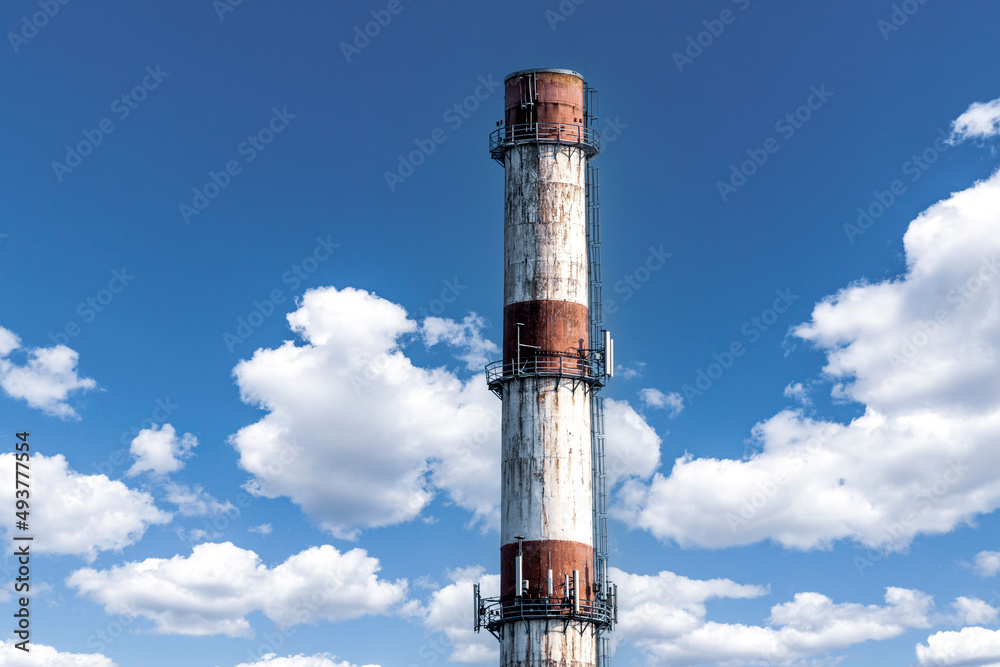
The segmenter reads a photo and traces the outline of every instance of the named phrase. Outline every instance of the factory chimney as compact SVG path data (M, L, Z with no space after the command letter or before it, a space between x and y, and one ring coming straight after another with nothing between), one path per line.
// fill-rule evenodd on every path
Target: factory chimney
M503 358L486 366L488 387L502 399L501 591L499 597L484 598L475 590L475 630L486 628L501 641L501 667L589 667L607 664L606 636L617 620L616 588L607 580L606 496L603 450L603 401L597 393L613 373L611 340L603 328L596 170L588 162L599 152L599 138L594 129L596 96L577 72L558 69L534 69L515 72L505 78L505 116L490 138L491 156L505 167Z

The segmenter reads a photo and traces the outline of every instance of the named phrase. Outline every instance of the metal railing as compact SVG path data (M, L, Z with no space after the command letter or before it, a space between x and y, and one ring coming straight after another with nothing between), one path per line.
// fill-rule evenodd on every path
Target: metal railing
M558 144L582 148L589 158L600 152L600 136L593 128L578 124L536 122L503 126L491 133L489 138L491 158L502 162L504 150L509 147L520 144Z
M530 598L526 596L508 596L500 598L482 598L479 605L476 629L485 628L495 635L504 623L522 620L582 621L592 623L599 628L612 626L617 621L615 605L600 599L579 601L579 608L575 610L573 599L568 597L548 597Z
M592 350L583 350L583 354L540 350L530 356L523 356L519 359L496 360L485 367L488 386L496 395L501 395L501 383L507 380L530 377L544 377L567 378L598 387L603 386L605 378L605 367L603 354Z

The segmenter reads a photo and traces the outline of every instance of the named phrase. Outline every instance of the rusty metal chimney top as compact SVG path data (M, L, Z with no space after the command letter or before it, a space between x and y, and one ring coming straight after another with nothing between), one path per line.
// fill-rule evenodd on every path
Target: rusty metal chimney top
M516 77L534 73L556 73L574 76L582 80L584 79L583 75L578 72L568 69L546 68L531 68L512 72L505 77L505 82Z

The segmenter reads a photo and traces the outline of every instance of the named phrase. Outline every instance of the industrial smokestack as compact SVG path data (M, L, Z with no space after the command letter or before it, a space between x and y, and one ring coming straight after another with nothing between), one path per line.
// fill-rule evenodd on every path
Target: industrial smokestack
M515 72L505 79L505 117L502 125L490 138L491 156L505 167L503 359L486 367L489 386L502 400L501 597L484 600L475 628L486 626L501 642L501 667L587 667L598 664L601 633L611 627L614 616L600 579L605 563L594 564L595 484L591 423L594 396L606 380L606 341L591 339L588 302L593 296L588 254L587 163L599 150L597 134L590 128L587 85L579 74L570 70L538 69ZM538 595L522 593L522 579L548 584ZM552 582L556 576L565 581L563 594L555 597ZM600 495L603 491L603 458L600 465Z

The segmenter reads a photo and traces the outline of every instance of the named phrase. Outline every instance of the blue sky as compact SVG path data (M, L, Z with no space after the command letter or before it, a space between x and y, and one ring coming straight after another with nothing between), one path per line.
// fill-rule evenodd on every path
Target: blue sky
M487 136L501 117L503 76L531 66L576 69L598 89L606 322L616 338L617 378L607 387L612 558L622 597L615 665L1000 665L999 507L1000 359L998 97L1000 7L983 0L813 3L719 0L682 3L528 2L495 3L194 1L150 3L13 0L0 12L4 131L0 137L0 420L5 554L13 553L14 433L29 430L33 449L31 655L21 653L4 627L0 665L99 667L326 667L497 663L495 640L471 632L471 584L498 589L499 402L486 388L481 366L498 355L502 300L502 169L488 157ZM7 619L18 607L7 557L0 597Z

